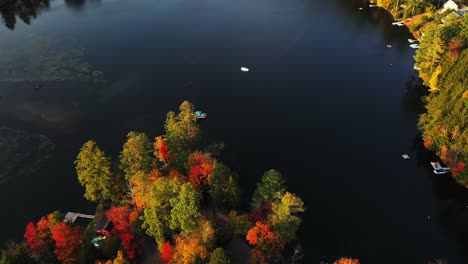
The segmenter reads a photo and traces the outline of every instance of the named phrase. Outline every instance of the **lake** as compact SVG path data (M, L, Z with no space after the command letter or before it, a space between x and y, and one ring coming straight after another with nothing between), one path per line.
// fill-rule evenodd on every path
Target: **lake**
M188 100L209 114L201 125L207 141L225 143L222 159L240 174L244 202L250 199L256 183L267 169L276 168L284 174L290 191L302 197L307 207L299 233L308 264L348 256L358 257L364 263L426 263L431 259L444 258L453 263L467 263L468 194L447 175L434 175L428 162L436 158L424 149L417 128L418 115L424 110L420 98L424 93L413 67L413 52L407 40L412 37L406 28L391 26L392 17L383 10L368 7L367 1L331 0L246 0L230 1L208 0L79 0L31 1L22 0L21 4L1 6L0 12L4 25L0 25L0 207L2 213L0 241L20 240L26 223L55 210L93 213L94 205L83 199L83 190L77 181L73 163L81 145L88 139L94 139L107 153L116 157L129 130L145 131L150 137L162 135L166 112L176 109L183 100ZM248 73L240 72L242 65L251 68ZM402 159L401 154L408 154L410 159Z

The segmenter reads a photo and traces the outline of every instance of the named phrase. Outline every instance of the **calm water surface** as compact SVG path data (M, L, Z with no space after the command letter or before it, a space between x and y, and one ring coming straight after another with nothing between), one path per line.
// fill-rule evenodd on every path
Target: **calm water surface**
M290 190L304 198L307 208L299 234L309 264L343 255L358 257L365 263L424 263L433 258L446 258L452 263L467 263L466 223L468 218L467 194L447 176L433 175L427 163L434 157L423 150L416 126L421 92L413 66L414 51L408 47L409 32L405 29L391 26L391 17L381 10L366 8L367 2L360 1L274 0L141 0L65 1L42 1L26 24L10 9L0 8L5 25L0 28L0 125L7 132L0 133L1 146L0 209L1 213L0 242L21 238L26 223L56 209L92 213L94 207L82 197L83 191L76 178L72 163L82 143L93 138L109 154L116 156L129 130L142 130L152 137L163 133L163 123L166 113L187 98L210 116L202 125L207 140L225 142L224 160L239 173L247 202L264 170L277 168L285 175ZM248 66L251 70L247 75L239 71L240 66ZM404 152L412 157L408 160L401 159Z

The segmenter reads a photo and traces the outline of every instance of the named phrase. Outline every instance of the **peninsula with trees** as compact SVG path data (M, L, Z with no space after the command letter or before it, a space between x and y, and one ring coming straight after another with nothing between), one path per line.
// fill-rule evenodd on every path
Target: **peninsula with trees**
M151 263L178 263L182 264L197 263L294 263L303 257L296 235L301 223L300 215L305 209L302 199L287 189L285 180L281 173L275 170L266 171L253 194L249 208L241 208L241 191L238 184L239 176L219 160L202 145L200 130L193 105L187 101L180 104L179 113L169 112L164 127L166 133L151 140L145 133L133 131L129 132L119 156L112 159L92 140L85 142L78 154L75 163L78 180L84 188L84 197L98 206L93 221L84 226L72 223L60 212L55 212L27 224L23 242L13 243L2 252L0 264L66 263L139 263L150 258ZM148 247L154 254L147 254Z

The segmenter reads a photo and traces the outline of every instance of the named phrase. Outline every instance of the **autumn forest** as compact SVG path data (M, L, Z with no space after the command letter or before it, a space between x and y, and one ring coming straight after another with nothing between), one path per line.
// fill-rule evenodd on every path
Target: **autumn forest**
M296 234L301 223L300 215L305 209L302 199L287 190L285 179L280 172L273 170L266 171L252 196L250 208L240 208L241 192L238 186L239 176L210 153L202 150L206 147L200 144L200 130L193 105L186 101L181 104L179 113L169 112L165 124L165 135L156 137L153 142L145 133L131 131L118 158L113 160L93 141L85 142L75 161L78 180L85 190L84 197L98 205L96 215L105 215L113 226L97 246L91 242L97 236L92 223L84 229L66 222L62 213L54 212L41 218L37 223L31 222L25 227L24 242L12 245L2 255L2 263L137 263L145 257L144 246L154 240L161 263L231 263L230 257L237 254L249 256L249 263L265 263L270 260L294 262L302 257Z

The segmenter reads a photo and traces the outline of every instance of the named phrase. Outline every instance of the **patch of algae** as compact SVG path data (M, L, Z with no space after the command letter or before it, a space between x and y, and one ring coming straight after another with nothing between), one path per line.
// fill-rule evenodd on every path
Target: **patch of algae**
M78 81L105 82L101 74L95 74L102 72L93 69L86 60L84 49L72 42L49 37L35 35L30 33L24 35L20 40L16 40L14 44L3 48L0 58L0 80L5 81L17 82L28 81L67 81L71 80Z

